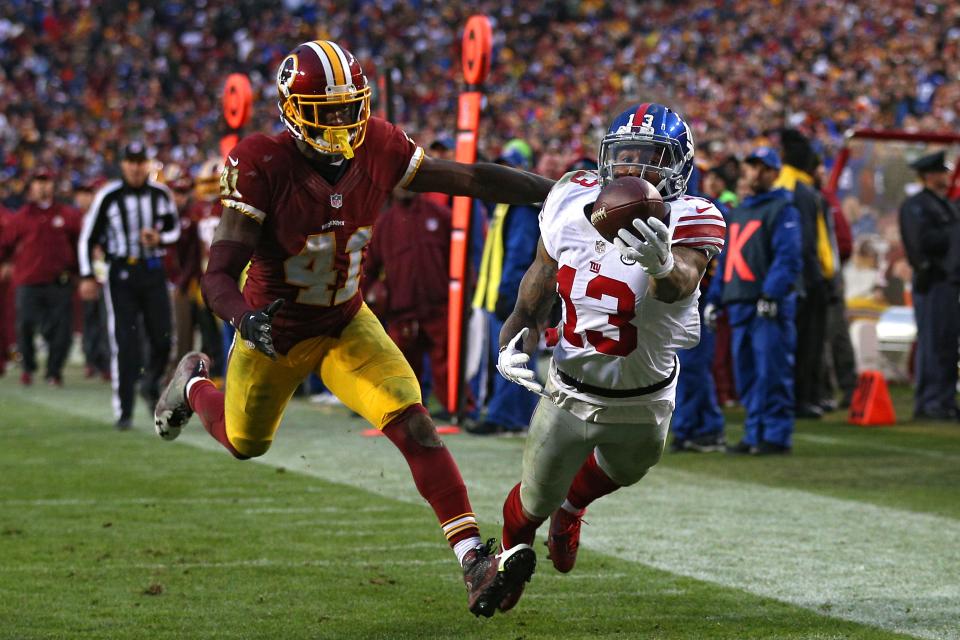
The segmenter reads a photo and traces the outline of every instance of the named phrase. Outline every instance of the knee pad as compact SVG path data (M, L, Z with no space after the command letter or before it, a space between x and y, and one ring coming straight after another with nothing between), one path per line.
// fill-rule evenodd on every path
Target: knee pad
M228 438L234 450L233 454L236 459L243 460L262 456L267 452L272 444L272 440L257 441L240 438Z
M628 459L618 460L614 463L605 458L598 447L595 451L597 464L604 473L614 482L623 487L630 486L639 482L660 459L663 450L662 446L657 450Z
M439 438L435 427L425 407L421 404L415 404L406 408L384 427L383 432L402 450L406 447L437 447L442 446L442 442Z

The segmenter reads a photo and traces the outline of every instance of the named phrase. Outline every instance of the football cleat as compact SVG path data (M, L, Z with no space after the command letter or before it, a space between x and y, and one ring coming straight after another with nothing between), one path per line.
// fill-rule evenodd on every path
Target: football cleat
M161 394L154 413L156 433L164 440L174 440L179 436L183 426L188 422L193 413L186 396L186 388L189 381L197 377L208 378L208 370L211 364L210 357L200 352L189 352L179 362L169 383Z
M557 571L567 573L573 569L578 551L582 517L571 513L561 507L552 513L548 537L545 543L549 551L549 557Z
M501 591L498 586L498 562L491 552L495 541L490 538L486 544L479 545L465 554L463 561L464 581L467 589L469 610L476 616L492 617L495 612L496 607L501 599Z
M503 584L503 595L497 608L502 612L509 611L517 604L524 590L526 583L530 581L536 566L536 553L528 544L518 544L510 549L501 551L496 557L498 562L498 573L501 577Z

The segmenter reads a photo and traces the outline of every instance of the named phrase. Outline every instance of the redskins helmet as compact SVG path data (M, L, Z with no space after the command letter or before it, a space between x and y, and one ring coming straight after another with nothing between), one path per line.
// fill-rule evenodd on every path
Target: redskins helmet
M205 201L214 201L219 199L220 191L219 183L223 167L223 161L217 158L210 158L201 165L196 174L194 181L194 194L197 199Z
M363 144L370 111L371 90L358 62L351 52L330 41L318 40L302 43L291 51L281 63L277 73L278 103L282 121L293 137L306 143L322 154L343 156L348 159L353 157L355 149Z

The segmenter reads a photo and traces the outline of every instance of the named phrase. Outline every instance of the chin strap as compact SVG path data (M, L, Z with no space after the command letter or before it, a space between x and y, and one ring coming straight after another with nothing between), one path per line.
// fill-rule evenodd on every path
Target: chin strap
M346 129L331 128L325 130L323 136L325 141L333 147L339 147L342 154L346 159L350 159L354 157L354 150L350 144L349 133Z

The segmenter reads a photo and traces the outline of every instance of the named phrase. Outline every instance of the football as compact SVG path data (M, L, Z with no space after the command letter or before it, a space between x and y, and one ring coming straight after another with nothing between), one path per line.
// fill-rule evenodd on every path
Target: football
M654 185L644 179L633 176L625 176L614 179L602 189L598 198L594 204L589 218L591 223L605 240L612 242L620 229L626 229L636 234L631 222L638 218L645 220L652 216L662 220L666 217L667 210L660 194Z

